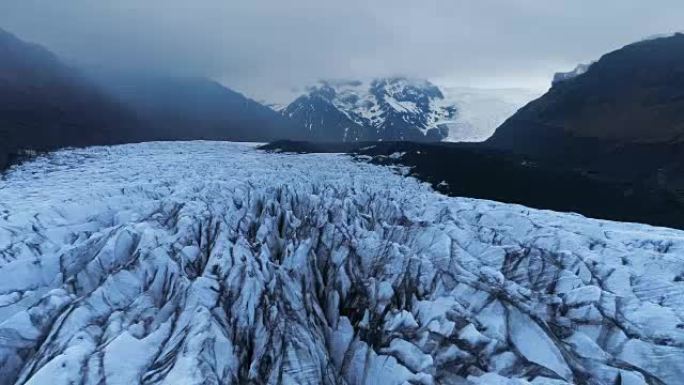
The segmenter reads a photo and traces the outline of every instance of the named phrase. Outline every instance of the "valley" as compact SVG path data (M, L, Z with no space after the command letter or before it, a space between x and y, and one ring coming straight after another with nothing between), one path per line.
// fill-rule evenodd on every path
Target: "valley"
M682 231L600 220L481 200L443 197L424 184L385 168L333 154L272 154L257 150L254 145L223 142L158 142L55 152L13 168L6 176L0 196L0 383L61 384L86 383L202 384L206 383L431 384L437 383L504 384L563 384L586 383L675 384L684 373Z

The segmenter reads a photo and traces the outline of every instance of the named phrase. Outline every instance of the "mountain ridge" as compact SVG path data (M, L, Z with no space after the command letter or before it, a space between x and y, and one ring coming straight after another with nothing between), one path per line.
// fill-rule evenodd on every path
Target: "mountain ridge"
M681 141L684 134L684 34L678 33L668 37L646 40L631 44L607 54L587 68L585 72L564 81L556 82L546 94L526 105L499 127L488 143L499 147L520 151L533 151L534 143L524 149L526 138L545 137L548 146L559 145L563 141L572 141L574 137L628 143L661 143Z
M109 73L90 74L95 82L130 110L135 112L147 126L147 138L159 140L186 140L193 139L255 141L266 141L284 138L303 138L300 127L269 108L214 80L201 77L162 75L154 75L143 73Z
M425 141L437 141L447 137L443 121L452 117L456 107L443 105L443 96L438 88L427 81L410 79L403 77L377 78L367 83L359 81L322 81L317 85L309 88L307 94L299 97L282 110L283 114L307 126L309 130L322 132L313 134L315 138L321 137L326 141L408 140Z

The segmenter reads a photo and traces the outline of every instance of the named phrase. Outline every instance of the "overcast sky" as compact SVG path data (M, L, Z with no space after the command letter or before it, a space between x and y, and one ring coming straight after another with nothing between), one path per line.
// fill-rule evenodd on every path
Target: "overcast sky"
M571 70L577 63L591 61L606 52L645 37L684 29L684 0L519 0L264 0L0 0L0 26L24 39L43 44L73 64L82 66L140 68L212 77L257 99L280 99L293 88L304 86L322 78L366 78L400 74L415 77L428 78L452 85L483 87L515 87L538 88L546 86L555 70Z

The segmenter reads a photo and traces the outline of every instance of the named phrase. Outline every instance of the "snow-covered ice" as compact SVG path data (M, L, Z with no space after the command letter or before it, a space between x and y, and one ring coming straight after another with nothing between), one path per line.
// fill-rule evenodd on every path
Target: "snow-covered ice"
M684 370L684 232L643 225L617 223L487 201L442 197L424 184L384 168L333 154L302 155L263 153L250 144L208 142L138 144L60 151L13 168L0 181L0 384L484 384L682 384Z
M496 130L502 124L517 111L526 104L542 95L545 90L511 88L507 89L494 89L459 87L441 87L444 97L441 104L455 106L458 112L453 118L440 120L440 124L446 124L449 128L449 134L445 141L460 142L480 142L489 138Z

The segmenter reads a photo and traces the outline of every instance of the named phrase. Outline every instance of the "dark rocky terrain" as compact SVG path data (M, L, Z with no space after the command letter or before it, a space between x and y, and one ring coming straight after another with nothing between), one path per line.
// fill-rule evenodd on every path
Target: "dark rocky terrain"
M373 163L409 167L411 175L429 183L437 190L448 195L493 200L558 211L575 212L591 217L623 221L631 221L678 228L684 228L684 205L676 192L668 184L659 184L647 179L639 180L636 176L639 170L635 168L621 172L618 167L611 173L593 173L586 169L576 168L560 161L540 160L475 144L423 143L397 142L332 144L283 141L263 146L264 150L301 153L344 153L364 157ZM649 164L641 164L644 170L649 170Z

